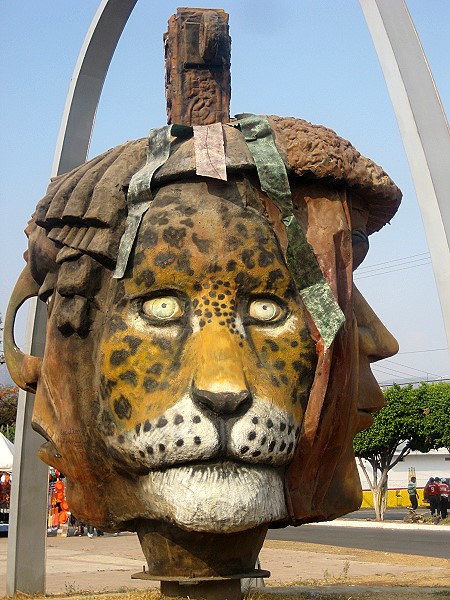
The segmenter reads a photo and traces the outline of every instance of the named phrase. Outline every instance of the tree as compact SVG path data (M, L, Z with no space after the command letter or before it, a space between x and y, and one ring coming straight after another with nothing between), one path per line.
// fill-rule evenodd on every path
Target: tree
M388 484L388 473L393 467L413 450L426 452L435 447L435 439L431 433L427 435L424 429L424 421L427 407L425 394L418 395L411 385L403 388L396 384L384 391L386 406L374 415L374 423L370 428L357 434L354 440L354 450L372 492L376 517L377 520L383 520L386 507ZM370 476L362 459L366 460L372 468L372 479Z
M432 448L446 448L450 454L450 383L446 382L438 382L440 383L423 384L415 390L418 400L425 406L424 413L424 417L423 430L426 443L432 444Z
M0 431L12 441L14 441L16 416L17 412L18 392L18 386L0 384ZM3 334L2 317L0 313L0 366L5 363L5 359L3 351Z
M1 314L0 315L0 346L1 344L0 353L0 365L2 365L6 362L3 350L3 325L2 327L3 320Z
M0 431L9 439L14 442L15 429L18 397L18 386L5 386L0 384Z

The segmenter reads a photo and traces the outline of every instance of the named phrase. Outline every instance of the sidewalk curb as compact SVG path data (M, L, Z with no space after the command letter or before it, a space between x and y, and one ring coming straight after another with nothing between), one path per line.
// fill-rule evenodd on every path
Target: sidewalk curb
M341 518L333 521L314 523L314 525L325 526L344 527L367 528L396 529L430 531L447 531L450 535L450 526L442 525L432 525L413 523L408 523L397 521L386 521L380 522L364 520L350 519Z

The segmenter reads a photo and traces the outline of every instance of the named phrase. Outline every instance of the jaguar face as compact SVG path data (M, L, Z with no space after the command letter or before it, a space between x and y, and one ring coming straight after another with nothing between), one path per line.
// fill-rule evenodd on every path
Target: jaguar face
M159 190L141 225L131 267L123 280L113 284L107 300L106 325L100 343L101 381L98 402L97 427L118 470L137 475L138 492L144 504L136 517L169 520L184 528L205 531L236 531L287 517L283 483L284 469L292 459L302 428L302 421L316 365L315 347L306 324L304 312L270 224L253 208L245 207L237 189L226 199L210 184L199 182L167 185Z

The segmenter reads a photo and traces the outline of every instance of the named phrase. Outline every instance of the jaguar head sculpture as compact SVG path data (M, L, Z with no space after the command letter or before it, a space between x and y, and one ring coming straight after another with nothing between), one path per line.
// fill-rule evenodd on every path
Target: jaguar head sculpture
M262 188L254 160L239 129L224 125L228 181L197 176L192 138L176 143L167 161L155 172L151 186L152 201L142 216L123 277L113 277L127 216L127 195L131 177L146 163L147 140L126 143L53 180L26 230L29 240L27 265L14 292L5 331L5 350L13 377L19 386L36 392L33 426L45 438L40 457L66 475L69 505L77 517L108 531L137 530L150 558L160 538L204 540L204 536L232 535L242 545L244 532L255 531L257 552L268 527L332 519L359 507L361 491L352 449L353 435L371 423L370 413L383 405L382 395L370 371L370 362L395 354L398 346L354 286L351 275L368 251L368 235L381 228L396 212L402 195L385 173L330 130L296 119L268 117L277 149L286 167L292 198L292 211L303 245L294 246L282 211ZM43 358L23 355L14 344L12 325L18 305L33 294L48 304L47 342ZM326 289L343 318L330 339L324 341L327 322ZM301 288L302 277L310 277L312 260L322 279L309 287L308 305ZM253 549L245 565L250 568L256 556Z

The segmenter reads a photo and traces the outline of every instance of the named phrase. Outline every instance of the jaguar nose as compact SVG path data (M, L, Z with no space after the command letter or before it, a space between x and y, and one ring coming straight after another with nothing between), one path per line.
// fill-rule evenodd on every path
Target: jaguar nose
M243 390L235 392L227 391L214 391L199 389L194 386L193 393L194 402L202 408L205 408L218 415L224 415L228 416L237 414L241 414L247 411L251 404L250 394L248 390Z
M245 413L251 405L252 399L245 372L241 347L236 339L236 334L214 322L202 328L195 340L192 350L196 365L192 380L191 387L192 400L199 407L222 417L239 416Z

